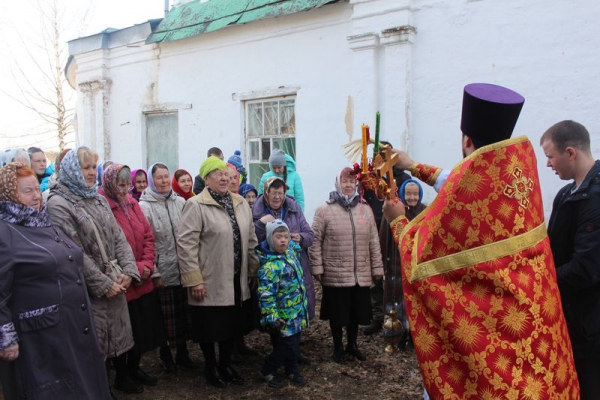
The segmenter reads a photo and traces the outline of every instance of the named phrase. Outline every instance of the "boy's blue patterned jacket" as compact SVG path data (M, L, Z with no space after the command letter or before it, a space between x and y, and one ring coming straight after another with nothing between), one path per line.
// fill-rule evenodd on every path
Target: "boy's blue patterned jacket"
M260 267L258 271L258 278L259 282L258 291L259 305L261 312L260 323L263 328L275 328L280 319L286 322L276 329L282 337L296 335L308 326L308 307L307 296L303 276L303 270L299 260L301 249L297 243L291 240L286 252L281 254L272 252L265 240L254 249L260 260Z

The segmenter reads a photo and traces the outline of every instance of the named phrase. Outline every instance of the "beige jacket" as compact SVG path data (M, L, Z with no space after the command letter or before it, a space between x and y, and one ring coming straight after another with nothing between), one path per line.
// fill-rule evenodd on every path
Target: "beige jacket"
M315 236L313 244L309 249L309 255L312 275L322 275L322 286L349 287L356 285L367 287L371 285L372 276L383 275L383 267L378 235L372 210L366 203L360 203L352 208L346 208L336 203L325 203L316 210L312 226Z
M206 295L203 301L198 301L189 296L189 305L202 306L231 306L235 304L233 283L234 275L234 263L233 230L226 210L217 203L205 188L200 194L188 200L185 205L181 219L177 236L177 247L183 287L194 287L203 282L206 290ZM242 301L250 298L250 290L248 284L248 276L255 276L258 269L258 259L254 252L257 241L250 207L241 196L231 193L235 215L240 230L242 245L242 256L241 283Z

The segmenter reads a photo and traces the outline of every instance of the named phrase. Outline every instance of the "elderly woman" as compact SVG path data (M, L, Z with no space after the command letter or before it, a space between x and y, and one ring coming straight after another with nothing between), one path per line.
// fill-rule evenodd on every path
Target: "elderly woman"
M315 234L314 242L309 251L312 275L322 284L323 292L320 319L329 320L334 344L333 359L340 364L345 358L342 342L342 327L346 326L347 342L346 353L362 361L367 359L357 347L358 325L366 325L370 323L372 316L369 290L372 278L381 279L383 272L383 268L377 229L371 208L361 200L357 190L358 183L352 168L344 168L338 175L335 185L335 191L331 192L329 200L316 210L312 227Z
M131 176L131 171L129 167L118 164L111 164L103 173L103 185L98 192L105 197L118 224L121 228L133 252L139 274L141 278L141 283L130 287L126 295L135 346L127 354L127 368L130 378L142 384L152 386L157 384L157 378L149 375L140 368L141 354L166 344L166 338L162 324L162 314L153 292L154 288L151 277L154 270L155 253L154 248L154 238L152 230L138 204L128 193Z
M193 182L191 174L187 171L183 169L179 169L173 174L173 178L171 184L174 191L185 200L187 200L195 195L192 189Z
M59 184L52 189L48 199L48 207L51 220L58 226L84 251L84 273L91 297L92 309L100 345L106 357L114 360L116 372L115 389L128 392L139 392L141 387L128 378L124 361L124 354L134 346L125 293L132 281L139 282L140 278L132 252L105 199L98 194L96 178L98 155L87 147L81 146L66 154L61 163Z
M148 187L141 196L139 204L154 234L155 248L155 267L152 279L155 291L158 296L162 311L164 328L167 336L168 345L162 346L160 350L161 365L167 373L176 372L177 365L190 369L194 369L198 366L190 359L187 347L187 342L191 332L187 294L181 280L179 263L177 258L176 239L185 200L172 190L170 173L167 166L163 163L155 163L148 169ZM174 361L170 348L176 348L177 353Z
M41 196L37 177L34 171L22 163L10 163L0 169L0 358L3 364L2 379L5 398L65 399L70 398L110 399L110 392L102 354L95 331L83 273L83 256L80 247L51 222ZM10 380L11 372L20 379Z
M131 178L131 187L129 191L131 195L138 203L142 193L147 187L147 173L142 169L137 169L132 171Z
M231 366L231 357L234 345L234 338L244 333L245 325L252 314L248 276L256 277L258 260L253 251L257 243L250 209L242 197L227 190L230 182L226 163L216 157L212 156L203 162L200 173L206 184L206 189L186 203L182 217L178 238L178 254L181 268L183 285L189 288L194 338L199 343L205 358L205 375L209 383L217 387L225 387L230 383L243 386L244 381ZM215 343L219 343L219 363L217 368Z
M232 163L227 163L228 173L230 182L229 185L229 191L237 194L239 191L241 181L240 180L240 175L235 165L231 164Z

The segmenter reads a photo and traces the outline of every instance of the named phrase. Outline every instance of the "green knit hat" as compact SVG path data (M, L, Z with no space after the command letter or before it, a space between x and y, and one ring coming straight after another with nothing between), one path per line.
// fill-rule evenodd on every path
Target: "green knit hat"
M210 156L203 162L200 168L200 174L203 180L207 175L216 170L224 171L227 170L227 166L225 162L219 158L215 156Z

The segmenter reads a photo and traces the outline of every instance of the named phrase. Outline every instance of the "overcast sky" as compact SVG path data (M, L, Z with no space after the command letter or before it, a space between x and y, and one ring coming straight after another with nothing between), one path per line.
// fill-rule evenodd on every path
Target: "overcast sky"
M2 78L0 86L0 150L12 147L28 147L34 145L44 148L58 146L53 134L43 133L48 130L34 113L28 110L10 97L20 97L19 82L23 88L27 86L15 63L17 59L26 74L37 87L43 87L44 81L35 81L39 75L28 54L26 48L38 59L44 61L45 52L40 47L40 17L35 8L36 0L2 1L2 9L0 13L0 74ZM164 0L58 0L65 13L63 25L65 29L63 36L64 42L80 37L97 33L107 28L122 28L164 16ZM49 2L53 0L38 0L42 2Z

